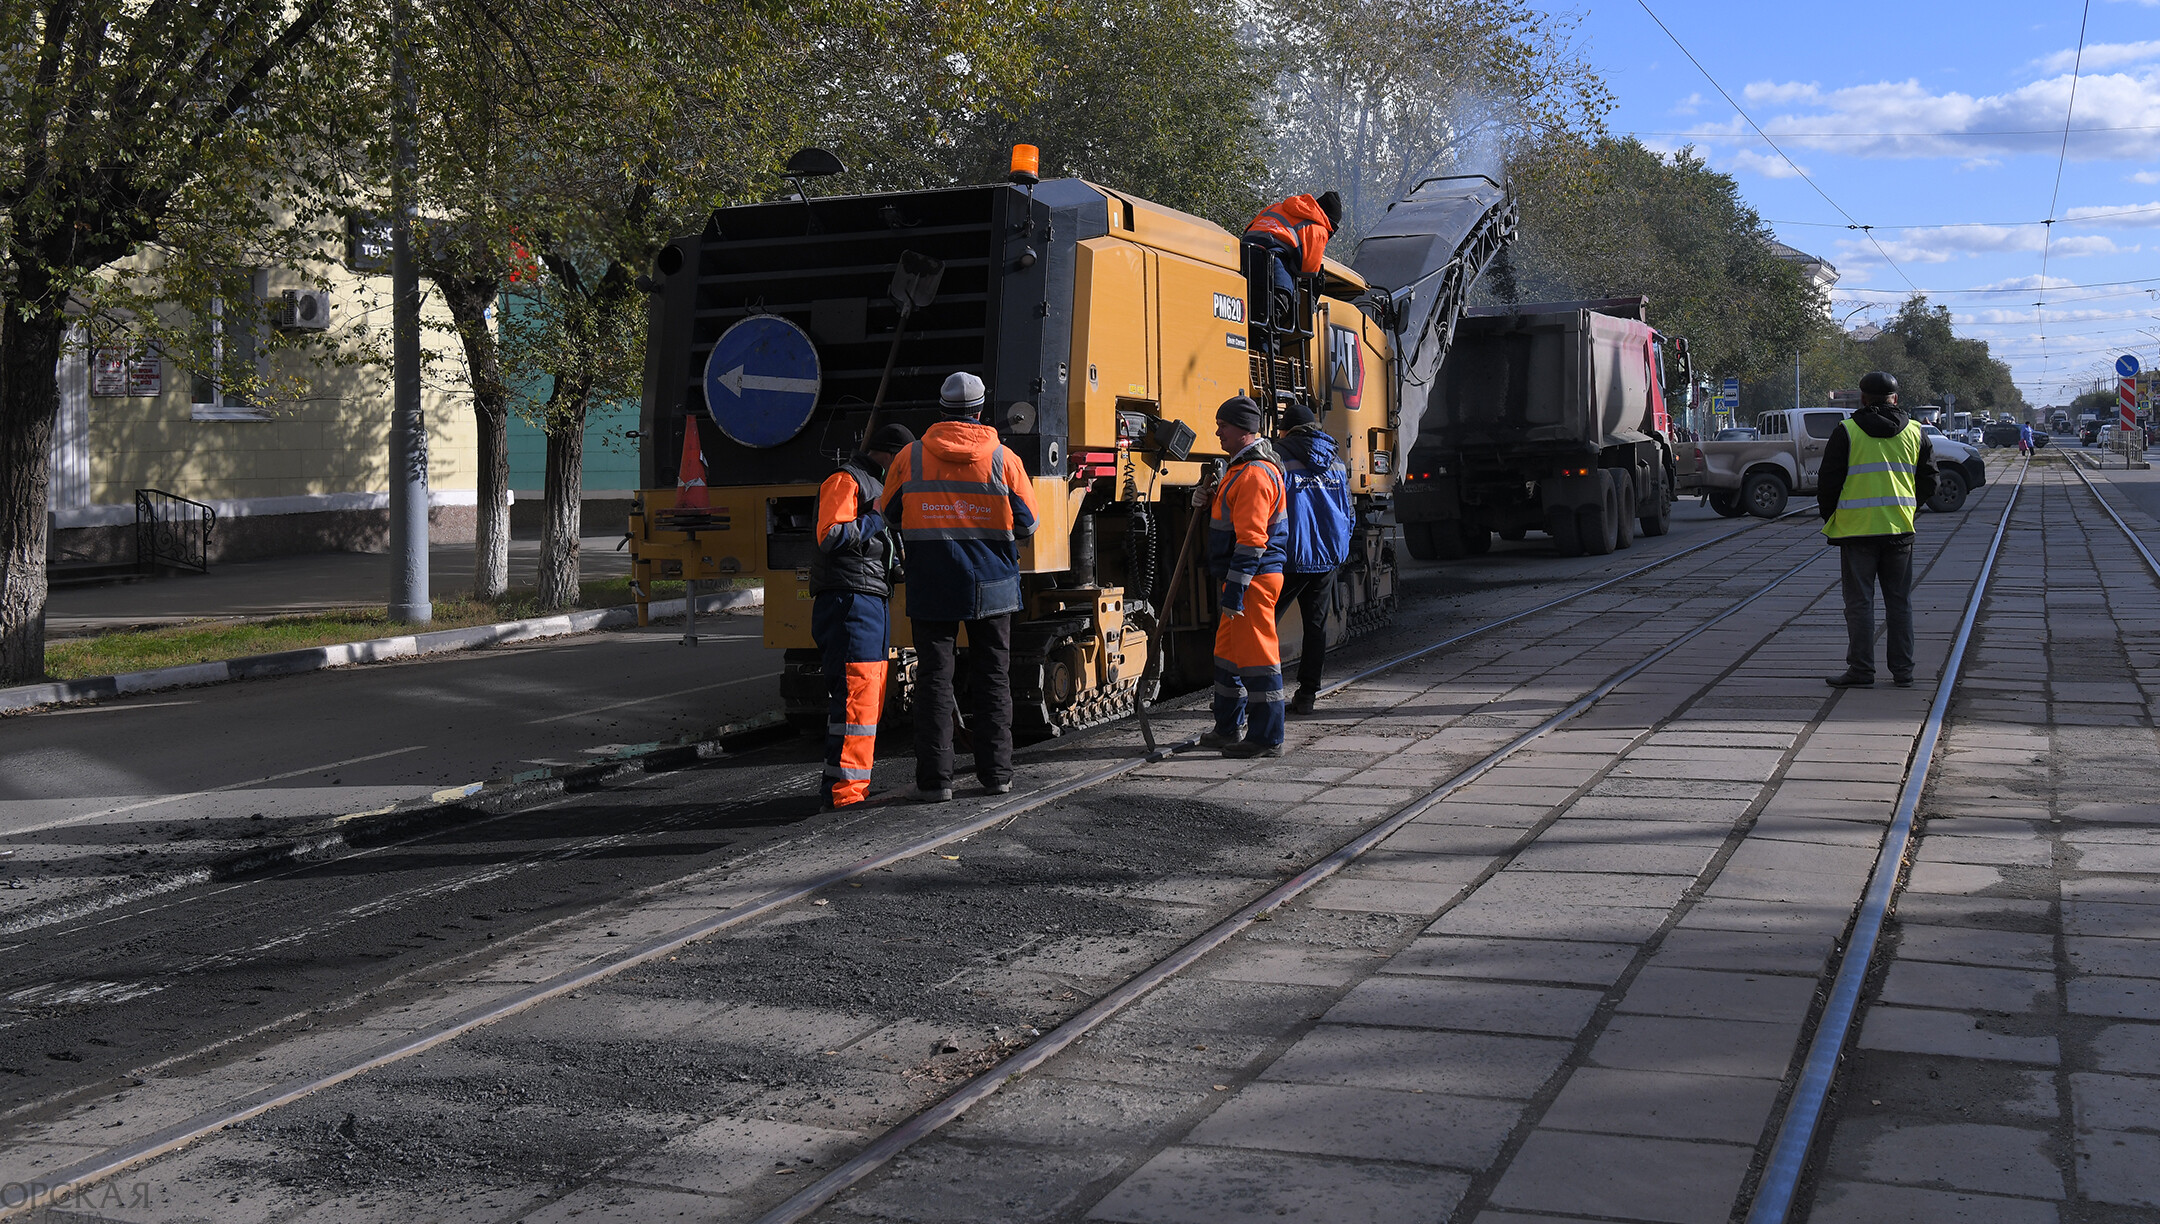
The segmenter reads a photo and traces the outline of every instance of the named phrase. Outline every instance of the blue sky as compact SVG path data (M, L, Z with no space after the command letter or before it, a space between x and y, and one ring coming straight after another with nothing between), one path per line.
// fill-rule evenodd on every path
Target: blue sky
M2033 404L2064 402L2131 351L2149 368L2160 362L2160 0L2091 0L2072 112L2071 88L2084 2L1960 3L1649 0L1649 7L1738 104L1737 111L1635 0L1593 0L1574 8L1580 45L1618 96L1611 127L1666 151L1691 143L1739 182L1743 195L1788 245L1830 259L1842 274L1832 296L1838 319L1885 321L1914 286L1951 308L1958 334L1987 339ZM1741 109L1768 133L1805 178L1749 128Z

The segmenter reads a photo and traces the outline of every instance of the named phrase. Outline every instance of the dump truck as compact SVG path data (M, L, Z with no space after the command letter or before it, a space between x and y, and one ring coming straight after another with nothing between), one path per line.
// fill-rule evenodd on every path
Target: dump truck
M938 419L939 384L955 370L978 374L989 388L985 418L1028 470L1040 526L1022 548L1023 608L1014 618L1012 657L1016 733L1040 738L1129 712L1142 686L1193 689L1210 681L1216 594L1203 565L1207 489L1226 461L1214 438L1213 411L1228 397L1249 393L1272 415L1302 401L1337 440L1359 516L1349 562L1337 575L1326 634L1332 644L1385 622L1396 604L1396 563L1388 509L1399 469L1397 355L1407 339L1440 352L1471 283L1514 233L1513 199L1491 179L1428 181L1403 208L1429 231L1396 243L1383 263L1407 290L1398 295L1332 258L1281 308L1261 252L1214 223L1090 181L1036 178L1019 167L1010 182L875 194L814 196L724 208L661 250L648 277L649 339L640 428L641 480L627 526L641 620L656 581L755 577L765 584L764 643L784 652L780 695L791 721L822 728L826 696L811 632L810 574L818 484L860 445L872 423L901 422L919 435ZM891 709L904 706L914 667L904 591L894 596ZM693 428L706 477L697 499L679 499L678 462ZM1282 623L1287 656L1301 647L1298 616ZM790 167L821 165L807 150Z
M1725 518L1749 514L1772 519L1784 513L1791 495L1812 495L1817 487L1820 465L1830 439L1851 413L1849 409L1822 407L1766 411L1757 418L1758 439L1702 442L1687 447L1691 459L1684 466L1681 491L1705 496L1710 506ZM1928 431L1938 477L1936 494L1927 504L1930 510L1946 513L1961 509L1971 491L1985 484L1986 466L1978 452L1929 426L1921 426Z
M1676 489L1668 386L1683 396L1691 385L1684 342L1663 337L1647 323L1648 298L1638 297L1489 306L1468 310L1458 323L1452 349L1423 388L1419 429L1411 445L1394 507L1409 553L1420 559L1448 559L1488 552L1494 534L1515 541L1536 530L1550 536L1563 555L1608 553L1629 546L1637 533L1653 537L1667 532ZM1678 379L1665 376L1668 360L1682 365Z

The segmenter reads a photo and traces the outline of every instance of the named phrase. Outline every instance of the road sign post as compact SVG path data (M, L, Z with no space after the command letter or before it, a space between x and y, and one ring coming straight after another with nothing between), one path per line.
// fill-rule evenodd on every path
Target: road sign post
M2115 366L2119 379L2118 402L2119 409L2118 430L2127 468L2144 449L2142 431L2139 425L2137 413L2137 376L2139 372L2139 363L2134 355L2124 354L2117 359Z

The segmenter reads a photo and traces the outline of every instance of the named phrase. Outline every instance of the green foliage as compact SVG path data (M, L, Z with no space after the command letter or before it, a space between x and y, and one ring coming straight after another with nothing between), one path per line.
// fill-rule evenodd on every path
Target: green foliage
M1586 140L1562 133L1522 150L1512 166L1521 204L1521 236L1511 258L1520 301L1647 295L1651 322L1663 332L1689 338L1698 375L1760 380L1789 370L1794 351L1812 346L1828 329L1821 296L1793 265L1775 254L1770 233L1729 176L1712 170L1689 148L1667 158L1631 138Z
M1955 337L1948 308L1929 306L1925 296L1915 295L1904 302L1896 318L1872 340L1857 340L1842 331L1826 328L1800 356L1800 404L1823 405L1833 390L1856 390L1862 374L1879 369L1898 379L1900 405L1909 410L1930 405L1949 407L1946 396L1955 395L1955 410L2020 413L2027 407L2006 363L1991 356L1986 341ZM1793 368L1789 357L1781 370L1743 386L1741 419L1751 419L1760 411L1794 405Z

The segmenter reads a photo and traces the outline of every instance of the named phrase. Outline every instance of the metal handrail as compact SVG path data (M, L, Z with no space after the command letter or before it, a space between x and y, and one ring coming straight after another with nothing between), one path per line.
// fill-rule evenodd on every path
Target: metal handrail
M217 511L208 504L162 490L136 489L136 558L138 569L148 572L160 563L207 574L209 546L217 519Z

